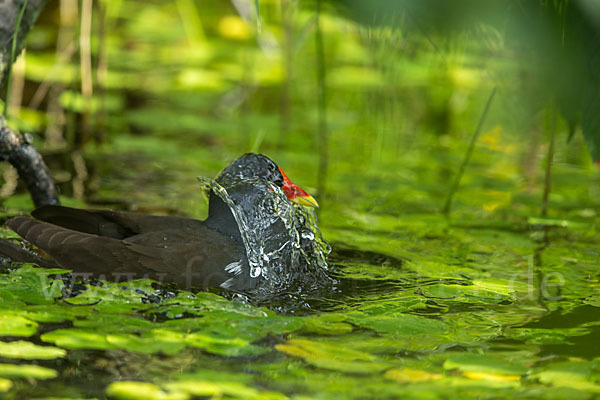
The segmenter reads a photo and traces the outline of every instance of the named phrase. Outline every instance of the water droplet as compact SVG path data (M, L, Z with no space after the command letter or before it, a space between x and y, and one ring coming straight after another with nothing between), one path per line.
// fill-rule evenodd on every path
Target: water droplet
M210 190L228 205L240 229L240 235L244 244L252 278L259 278L264 280L259 287L267 293L273 293L287 288L291 285L306 287L322 286L326 282L327 256L331 250L318 228L315 210L292 204L279 187L269 182L257 180L242 179L237 175L218 176L218 182L208 178L199 178L204 188Z

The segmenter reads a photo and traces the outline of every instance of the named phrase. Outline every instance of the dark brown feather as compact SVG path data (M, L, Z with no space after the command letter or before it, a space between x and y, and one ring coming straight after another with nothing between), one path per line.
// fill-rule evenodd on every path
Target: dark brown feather
M103 211L86 211L57 206L51 206L33 214L53 223L22 217L13 218L7 223L10 228L48 254L61 266L82 274L115 281L143 278L174 282L185 288L201 286L218 286L235 275L225 271L225 267L233 263L245 261L245 254L239 244L227 237L206 227L199 221L184 218L151 216Z

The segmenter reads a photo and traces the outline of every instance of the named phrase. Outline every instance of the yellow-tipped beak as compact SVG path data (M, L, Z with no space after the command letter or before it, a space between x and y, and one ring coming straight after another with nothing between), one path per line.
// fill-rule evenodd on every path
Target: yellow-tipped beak
M278 167L280 172L282 175L284 182L282 189L285 193L288 199L293 202L300 205L314 208L318 208L319 206L316 200L309 194L290 180L280 167Z
M319 206L317 202L310 194L308 194L301 196L297 196L291 199L290 200L295 203L303 206L315 208L318 208Z

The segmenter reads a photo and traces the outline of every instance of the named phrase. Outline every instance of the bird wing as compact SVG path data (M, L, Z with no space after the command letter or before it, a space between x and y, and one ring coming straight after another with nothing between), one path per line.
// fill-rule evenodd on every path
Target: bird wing
M145 273L156 272L147 267L152 264L150 260L157 260L161 258L160 252L151 250L153 248L137 250L140 245L129 244L120 240L81 232L26 217L17 217L8 221L7 225L21 236L51 256L60 266L71 269L81 273L100 274L130 270Z
M107 210L86 210L54 205L46 205L35 210L31 213L36 219L75 231L116 239L122 239L144 233L172 229L180 229L185 228L192 229L201 227L203 222L187 218L167 216L156 216L126 212L119 212Z
M17 217L8 221L7 225L21 236L45 252L61 266L84 276L117 281L145 278L176 283L183 288L218 286L232 278L237 281L247 262L243 248L225 236L204 227L199 230L177 229L133 235L124 240L82 232L26 217Z

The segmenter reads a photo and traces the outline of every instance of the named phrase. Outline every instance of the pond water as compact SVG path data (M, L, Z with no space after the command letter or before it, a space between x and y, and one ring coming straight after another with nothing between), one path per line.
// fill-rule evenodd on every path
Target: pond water
M232 293L187 292L150 282L73 284L58 270L46 271L27 265L4 264L0 278L0 398L123 399L186 399L190 398L265 399L422 399L473 398L588 399L600 394L600 285L599 280L600 240L597 196L588 182L599 180L593 171L557 165L549 218L538 218L540 187L528 193L522 183L496 161L505 153L499 150L483 156L456 198L454 212L448 219L438 214L449 182L438 164L406 152L392 163L335 159L326 197L320 200L319 222L323 234L333 247L329 262L336 284L326 292L284 293L256 304ZM143 211L203 217L207 209L195 176L214 176L235 154L218 154L212 149L191 149L184 140L121 136L116 139L114 152L89 154L98 161L101 179L97 202L110 203L119 200ZM279 152L272 156L295 182L309 190L314 183L314 158ZM7 203L6 216L26 211L28 205L17 197Z

